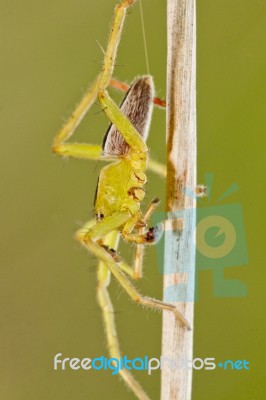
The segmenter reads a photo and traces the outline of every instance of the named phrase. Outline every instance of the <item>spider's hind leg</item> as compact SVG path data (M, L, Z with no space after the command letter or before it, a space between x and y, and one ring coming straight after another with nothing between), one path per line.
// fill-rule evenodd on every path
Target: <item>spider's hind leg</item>
M103 321L106 335L108 348L110 357L120 360L122 357L120 350L115 321L114 310L112 302L108 291L108 287L110 283L111 273L104 262L100 261L99 263L97 275L97 300L102 312ZM150 400L144 390L129 371L125 369L120 369L119 374L121 377L140 400ZM102 242L102 247L108 251L112 249L111 254L115 254L119 240L119 236L117 232L113 231L106 235Z

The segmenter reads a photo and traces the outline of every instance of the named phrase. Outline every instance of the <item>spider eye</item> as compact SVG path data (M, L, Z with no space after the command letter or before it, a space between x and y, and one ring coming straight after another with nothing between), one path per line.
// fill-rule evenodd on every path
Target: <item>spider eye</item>
M97 221L99 221L103 219L104 218L104 214L103 213L99 213L95 212L95 216Z

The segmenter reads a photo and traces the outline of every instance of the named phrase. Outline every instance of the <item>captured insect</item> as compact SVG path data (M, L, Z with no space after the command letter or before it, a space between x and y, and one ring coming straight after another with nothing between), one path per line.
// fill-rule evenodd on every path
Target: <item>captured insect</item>
M93 160L100 160L111 161L108 165L103 167L100 173L96 190L94 206L94 218L77 231L76 238L83 246L99 260L97 275L97 298L102 311L110 357L121 358L114 318L114 311L108 291L111 274L115 277L133 301L153 309L166 310L173 313L183 326L189 328L189 324L174 305L149 297L141 295L132 283L132 279L142 278L142 267L143 249L146 244L154 244L160 239L163 228L159 226L147 228L148 220L160 201L156 198L152 200L147 210L143 213L140 206L145 196L144 188L146 181L145 171L148 167L155 172L164 168L152 160L148 160L149 156L146 142L154 103L162 104L158 99L154 99L154 85L152 76L148 75L142 76L134 80L128 90L120 108L114 102L110 97L107 90L108 86L113 86L126 89L125 85L112 79L113 70L120 38L127 9L138 0L122 0L115 8L114 17L101 72L74 111L67 122L54 139L53 146L53 152L65 157L72 157ZM104 138L102 146L83 143L72 143L68 142L77 127L96 99L111 123ZM125 241L136 245L135 267L130 266L118 256L119 240L121 236ZM122 368L119 373L123 380L139 399L145 400L149 399L146 393L128 370Z

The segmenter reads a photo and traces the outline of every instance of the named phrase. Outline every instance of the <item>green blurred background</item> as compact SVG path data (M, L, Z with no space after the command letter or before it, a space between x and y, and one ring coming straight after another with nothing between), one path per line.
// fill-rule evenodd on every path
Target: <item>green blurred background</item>
M60 352L66 357L94 357L107 354L100 312L95 297L96 261L72 239L74 231L91 216L94 193L101 164L88 161L65 160L51 154L50 147L54 135L101 68L102 54L98 42L105 47L115 0L82 0L68 1L56 0L43 2L11 0L1 2L1 131L0 183L1 187L1 345L0 397L7 400L36 399L134 399L133 395L108 372L53 371L53 356ZM202 0L197 2L198 58L197 82L198 100L198 182L204 182L204 173L209 172L216 174L212 198L217 198L235 181L240 190L224 200L224 204L240 202L243 208L249 259L248 265L229 268L225 273L227 278L238 279L247 284L248 294L245 298L215 298L213 294L212 271L201 271L199 275L199 297L195 312L195 357L215 357L219 359L245 359L250 361L251 371L198 371L194 373L193 400L261 400L265 398L265 281L266 277L262 215L265 199L264 168L265 126L266 54L264 46L266 39L266 0ZM114 282L111 288L122 351L129 357L143 356L160 357L161 317L158 313L146 312L131 303L118 285ZM164 0L144 0L143 4L151 74L154 75L158 96L165 97L166 49L166 5ZM136 75L146 73L139 9L137 5L130 10L119 52L115 77L130 82ZM108 124L97 103L77 134L76 139L100 143ZM150 248L146 255L145 279L139 286L142 292L162 298L162 278L157 269L155 248ZM149 143L153 157L164 162L165 122L164 110L155 110ZM160 374L157 370L151 377L142 372L135 374L153 399L159 399ZM164 182L150 173L147 189L149 201L155 194L164 199Z

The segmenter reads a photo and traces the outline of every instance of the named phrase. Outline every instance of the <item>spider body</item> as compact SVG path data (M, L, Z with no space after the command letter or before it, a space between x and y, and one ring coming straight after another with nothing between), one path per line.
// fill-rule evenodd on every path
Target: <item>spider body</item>
M139 174L140 176L141 169L136 170L133 166L130 159L122 159L103 168L100 174L98 184L95 203L95 214L98 220L110 216L116 212L128 210L132 215L140 210L140 203L143 199L145 194L143 187L144 183L135 177Z
M145 171L147 167L148 155L148 150L141 152L136 149L130 147L113 124L111 124L104 138L102 150L103 158L107 160L113 160L113 162L103 168L100 174L95 199L95 214L98 220L111 215L119 211L128 211L132 216L140 210L140 204L145 195L144 186L146 182L146 178ZM148 136L153 105L154 89L153 80L151 76L144 76L135 80L128 91L123 101L120 109L134 126L145 142Z

